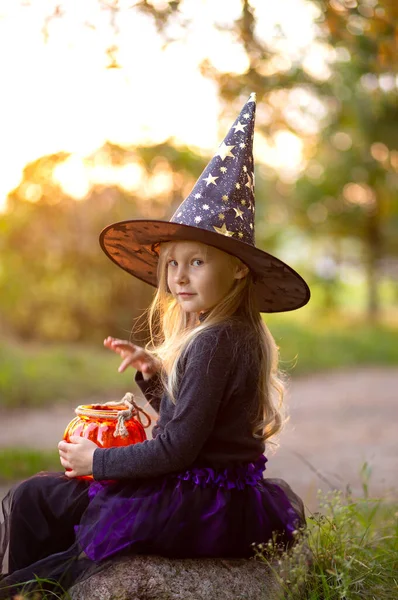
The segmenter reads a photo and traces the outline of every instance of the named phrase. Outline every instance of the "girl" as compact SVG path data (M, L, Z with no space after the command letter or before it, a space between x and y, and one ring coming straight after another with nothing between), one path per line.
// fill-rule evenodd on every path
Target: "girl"
M9 540L9 575L3 582L3 588L30 579L33 574L61 581L66 587L101 564L104 559L125 553L153 553L173 557L250 557L253 553L253 544L265 542L276 535L285 547L293 542L295 530L304 524L303 504L283 480L263 479L265 443L280 430L283 423L283 385L278 373L278 349L259 313L293 310L309 302L309 287L291 267L254 246L254 178L251 146L254 126L255 99L252 94L223 143L186 199L169 222L132 220L108 226L99 237L105 253L123 269L158 288L148 314L151 340L145 349L110 337L103 344L121 355L120 372L131 366L137 370L136 382L159 415L151 440L126 447L101 449L88 439L77 437L59 443L60 460L66 474L40 474L19 485L6 499L3 509L8 516L3 527L3 552ZM93 483L75 477L93 474Z

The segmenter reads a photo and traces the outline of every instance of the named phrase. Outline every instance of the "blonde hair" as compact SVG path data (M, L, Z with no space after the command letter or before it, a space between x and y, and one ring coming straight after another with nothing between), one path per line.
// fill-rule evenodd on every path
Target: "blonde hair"
M198 323L196 313L186 313L171 294L167 285L167 263L170 252L170 243L161 244L158 268L158 289L147 312L150 337L145 349L162 363L162 383L172 402L176 402L179 376L178 367L178 358L204 330L224 322L232 322L243 318L249 327L247 355L252 354L254 336L259 342L258 410L253 421L253 436L265 441L279 432L285 421L284 407L283 403L285 387L282 375L278 368L279 358L279 349L271 333L261 317L257 304L254 281L251 271L241 279L237 279L229 292L208 314L204 322ZM244 264L236 257L225 253L232 266ZM231 349L231 353L244 351L240 342L239 347Z

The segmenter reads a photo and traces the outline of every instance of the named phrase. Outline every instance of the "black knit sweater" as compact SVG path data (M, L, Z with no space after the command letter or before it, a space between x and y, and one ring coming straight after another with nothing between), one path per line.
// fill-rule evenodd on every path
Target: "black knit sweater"
M93 475L95 480L151 477L181 471L193 465L219 467L256 460L264 451L264 443L252 435L252 420L257 410L258 400L257 386L259 369L259 345L246 324L239 319L216 326L210 327L198 335L179 360L179 384L175 405L166 393L159 393L160 376L156 375L146 382L139 371L136 376L136 382L160 417L153 429L153 439L129 446L94 450Z

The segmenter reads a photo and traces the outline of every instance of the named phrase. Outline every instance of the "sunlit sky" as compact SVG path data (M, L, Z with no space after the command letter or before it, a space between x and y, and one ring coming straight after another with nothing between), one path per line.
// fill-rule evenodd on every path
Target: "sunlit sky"
M199 74L199 63L207 56L218 69L243 73L247 67L246 56L231 36L216 29L215 23L227 25L240 15L241 0L185 0L182 6L184 14L193 24L183 29L176 25L169 30L178 39L163 50L162 42L151 20L130 7L135 1L120 0L121 15L116 21L119 30L116 34L110 23L109 12L101 9L97 0L67 0L63 17L49 20L47 35L42 34L45 20L60 2L52 0L3 0L0 6L0 71L2 92L0 103L0 209L4 204L7 193L19 184L25 164L43 155L63 151L73 153L74 164L108 141L123 145L160 142L169 138L209 153L215 150L227 132L219 123L220 107L215 84ZM321 77L327 72L327 61L321 47L314 43L314 6L304 0L281 0L277 1L251 0L257 19L257 35L274 44L286 66L300 54L308 70ZM297 171L302 160L302 145L300 139L287 132L279 132L273 148L263 140L257 140L257 158L281 170ZM65 169L62 183L66 190L76 188L77 170ZM110 60L105 50L114 44L118 46L117 58L120 68L108 69ZM279 24L285 35L284 39L275 39L275 27ZM154 0L152 4L161 6L163 0Z

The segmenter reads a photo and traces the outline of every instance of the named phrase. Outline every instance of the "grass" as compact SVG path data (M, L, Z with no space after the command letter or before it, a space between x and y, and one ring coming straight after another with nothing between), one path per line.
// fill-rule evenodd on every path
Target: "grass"
M35 578L25 582L23 585L17 584L7 587L7 591L10 595L7 600L71 600L71 597L67 590L59 583L55 582L54 580L41 578L37 576Z
M398 597L398 505L385 503L379 500L366 497L355 501L348 495L344 498L341 492L335 492L325 495L320 505L320 512L308 518L307 532L297 532L298 542L288 553L280 554L274 542L256 546L256 558L270 566L281 586L281 600L391 600Z
M379 365L388 366L398 365L398 324L388 320L372 323L362 317L339 314L320 315L308 317L303 310L303 315L299 318L294 314L278 315L267 315L265 320L280 349L280 367L293 376L340 368L349 368L359 366Z
M20 480L25 479L41 471L62 471L63 469L60 463L58 450L48 451L27 449L15 448L0 449L0 484L8 484Z
M85 347L81 345L52 345L26 344L10 341L0 343L0 407L36 407L65 400L100 399L115 394L117 400L127 391L131 390L134 374L132 370L120 375L117 370L120 361L117 356L102 348Z
M108 398L113 395L118 398L133 387L134 372L129 368L123 375L118 373L119 358L100 346L23 344L14 341L0 343L0 407L35 407L65 400L81 403L82 399ZM301 312L278 315L266 315L265 319L280 349L281 369L294 376L318 371L367 365L398 365L398 323L386 321L372 324L365 319L341 314L317 315L306 311L304 306Z

